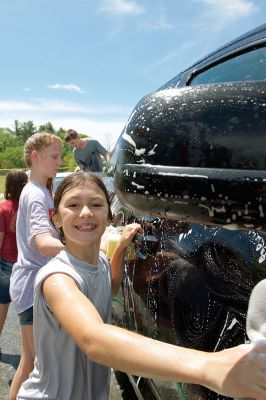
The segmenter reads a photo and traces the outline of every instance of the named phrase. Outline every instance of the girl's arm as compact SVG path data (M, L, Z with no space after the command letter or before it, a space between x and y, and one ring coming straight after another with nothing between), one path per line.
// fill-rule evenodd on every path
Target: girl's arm
M49 232L44 232L46 233L41 233L34 236L34 242L37 249L41 256L56 256L64 247L64 246L60 240L52 236L53 235Z
M132 241L137 232L142 232L141 224L133 223L132 224L126 225L123 230L121 237L114 251L110 261L112 274L112 295L115 296L121 284L124 268L124 257L126 248Z
M200 384L227 396L236 397L247 397L261 400L266 398L266 346L265 341L252 345L244 345L214 353L210 353L184 348L153 340L111 325L103 323L102 319L93 305L81 292L72 278L64 274L50 275L44 282L43 291L47 304L65 330L88 357L95 362L135 375L163 380L190 383Z
M52 228L51 217L50 212L54 209L51 209L47 203L47 199L43 191L40 190L34 194L34 196L29 196L28 201L28 205L26 202L27 212L27 217L29 220L28 234L30 238L33 245L34 245L41 256L53 256L57 255L64 246L61 241L52 235Z

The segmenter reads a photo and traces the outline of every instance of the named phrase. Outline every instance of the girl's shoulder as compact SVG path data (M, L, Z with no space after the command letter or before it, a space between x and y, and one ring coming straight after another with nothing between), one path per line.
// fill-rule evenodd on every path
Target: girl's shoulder
M25 185L21 194L21 201L25 200L30 201L38 201L46 199L49 194L50 197L50 195L47 189L44 187L34 182L30 181Z
M14 210L16 211L18 208L19 201L16 199L8 199L0 203L0 211L3 212L7 211Z
M56 274L65 274L73 278L80 287L81 285L81 278L77 271L73 267L68 261L64 250L62 250L59 254L50 260L45 266L41 268L37 274L35 281L35 290L37 290L48 276Z

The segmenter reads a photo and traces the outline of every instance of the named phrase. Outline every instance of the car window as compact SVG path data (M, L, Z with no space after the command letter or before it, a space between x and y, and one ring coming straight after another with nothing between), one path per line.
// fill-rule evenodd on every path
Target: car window
M236 56L218 64L217 64L195 76L189 83L190 86L201 84L214 83L219 83L243 81L257 81L266 80L266 47L260 47Z

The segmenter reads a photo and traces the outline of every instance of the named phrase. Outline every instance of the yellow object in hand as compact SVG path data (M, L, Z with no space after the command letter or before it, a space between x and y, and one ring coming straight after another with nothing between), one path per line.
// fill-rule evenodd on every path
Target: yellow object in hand
M120 239L121 236L122 235L117 232L118 233L111 233L108 235L108 239L107 246L106 255L110 260L116 247Z
M120 227L116 227L116 229L111 231L108 235L108 239L106 253L106 255L110 260L116 247L120 239L123 228L124 227L118 226ZM125 260L134 260L136 254L135 251L135 247L134 243L132 243L126 248L125 255Z

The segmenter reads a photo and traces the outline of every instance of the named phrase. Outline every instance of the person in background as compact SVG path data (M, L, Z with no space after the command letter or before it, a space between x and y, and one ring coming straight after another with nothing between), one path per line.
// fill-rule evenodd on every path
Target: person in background
M23 189L20 198L16 225L18 254L17 262L14 264L10 280L10 295L19 318L21 329L21 355L20 362L11 385L9 395L9 400L15 400L21 383L26 379L33 368L33 364L35 356L33 336L33 284L38 271L43 266L64 247L51 221L51 217L54 207L51 188L53 179L61 164L62 142L58 136L45 132L40 132L29 137L26 142L24 148L24 155L28 168L30 168L30 176L29 181Z
M16 400L34 399L93 400L107 400L109 396L110 367L130 374L164 380L200 384L225 395L235 397L247 397L261 400L266 398L266 344L244 345L218 352L210 353L163 343L111 325L111 299L118 291L123 275L124 256L126 248L132 241L137 232L142 232L141 226L136 223L126 225L109 263L105 254L100 251L100 243L107 224L112 218L108 193L100 177L80 171L69 175L59 184L54 197L55 212L53 219L65 248L39 271L36 278L34 292L34 335L36 355L33 371L20 389Z
M5 184L5 194L4 192L5 201L0 204L0 335L1 335L6 319L9 306L11 299L9 294L10 278L13 265L17 260L16 228L16 222L19 199L22 190L28 180L27 174L22 170L12 170L6 175Z
M103 157L107 165L109 160L109 156L107 151L97 140L93 139L85 139L81 138L79 134L73 129L70 129L66 131L64 138L67 143L74 148L73 151L74 159L78 166L75 170L76 171L80 169L86 172L94 172L102 175L103 167Z

